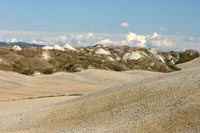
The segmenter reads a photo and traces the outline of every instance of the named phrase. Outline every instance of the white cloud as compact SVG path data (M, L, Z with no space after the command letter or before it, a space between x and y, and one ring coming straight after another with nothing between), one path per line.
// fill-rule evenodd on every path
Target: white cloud
M113 41L109 39L104 39L98 42L95 43L98 44L106 44L104 45L109 44L113 44Z
M147 43L146 39L146 36L142 35L138 35L134 33L130 32L126 37L127 42L130 44L134 45L138 47L146 47L146 41Z
M30 43L37 44L44 44L44 42L36 39L34 39L30 41Z
M129 27L129 23L125 22L124 22L119 25L122 27L128 28Z
M92 39L94 36L94 34L92 33L88 33L86 38L88 39Z
M168 30L164 27L160 27L160 31L166 31Z
M10 42L14 43L18 41L17 40L16 38L12 38Z
M173 45L173 43L167 39L162 39L160 40L152 40L151 42L152 46L161 47L172 47Z
M61 36L57 36L51 37L52 36L48 37L40 37L36 39L33 39L29 42L33 43L45 45L61 45L65 44L68 40L67 36L63 36L65 35Z
M148 40L147 38L148 42L148 44L151 46L159 48L160 47L161 48L165 47L166 48L172 48L174 45L173 44L168 37L163 35L159 35L159 34L155 32L152 36L148 36Z
M169 36L169 38L174 45L175 43L175 45L174 49L177 50L193 49L200 50L200 37L195 36L197 37L191 36L185 36L176 35L172 36Z
M152 36L152 38L156 38L161 35L158 34L158 33L154 32Z

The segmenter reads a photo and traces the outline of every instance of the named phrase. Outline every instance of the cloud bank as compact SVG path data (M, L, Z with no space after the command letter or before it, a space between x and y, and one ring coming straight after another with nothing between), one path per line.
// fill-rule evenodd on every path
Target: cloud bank
M189 36L171 35L162 35L157 33L153 33L149 35L139 35L135 33L131 32L130 32L126 34L111 34L89 33L75 33L53 32L46 32L14 31L1 31L0 29L0 41L3 42L16 42L21 41L38 44L47 45L63 45L67 43L72 45L75 47L84 47L93 45L97 44L114 45L116 46L127 45L135 47L146 47L157 48L161 50L176 50L195 49L200 50L200 37Z

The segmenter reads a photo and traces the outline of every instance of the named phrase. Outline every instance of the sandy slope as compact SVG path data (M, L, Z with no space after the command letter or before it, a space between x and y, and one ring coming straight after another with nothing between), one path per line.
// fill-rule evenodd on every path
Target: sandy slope
M168 74L159 74L159 75L147 78L143 78L112 87L106 90L87 95L73 100L68 100L59 102L43 107L44 108L39 107L36 109L27 110L18 112L18 111L2 115L2 111L0 111L0 131L9 132L121 132L139 132L137 133L146 132L158 133L163 132L200 132L200 68L194 68ZM136 72L142 75L145 75L144 72ZM133 75L129 71L128 74Z
M133 81L134 80L139 80L152 75L157 75L156 73L150 72L141 71L141 72L136 71L126 72L119 72L99 70L90 69L83 72L77 73L58 73L51 75L28 76L23 75L16 73L1 71L0 72L0 101L10 100L15 99L21 99L34 98L46 96L54 96L74 94L86 94L97 91L119 84Z
M186 69L195 68L200 66L200 57L198 58L197 58L191 61L185 63L179 64L176 66L182 69Z

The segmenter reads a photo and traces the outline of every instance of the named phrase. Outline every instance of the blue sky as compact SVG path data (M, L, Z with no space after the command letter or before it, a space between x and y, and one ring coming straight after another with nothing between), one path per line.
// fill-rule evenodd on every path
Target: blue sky
M63 32L84 32L107 33L122 33L135 32L139 34L149 34L154 32L158 32L164 34L171 35L179 33L183 35L187 35L200 36L200 29L199 31L200 24L200 1L198 0L0 0L0 30L17 30L40 31ZM125 21L130 26L126 28L119 25ZM160 28L166 29L161 31Z
M136 47L151 47L166 50L173 50L196 49L200 50L200 29L199 31L200 23L200 0L0 0L0 41L11 42L23 41L33 43L48 45L54 45L56 44L61 45L68 43L74 46L87 46L99 43L107 45L128 45Z

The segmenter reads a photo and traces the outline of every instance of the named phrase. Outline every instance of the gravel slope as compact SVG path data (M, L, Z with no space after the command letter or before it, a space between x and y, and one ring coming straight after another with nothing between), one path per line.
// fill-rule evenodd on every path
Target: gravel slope
M165 132L169 133L176 132L195 132L193 133L200 132L200 68L196 68L192 69L189 69L167 74L160 74L156 76L141 79L115 86L108 89L81 97L70 101L68 100L57 103L53 105L38 109L24 112L10 114L0 119L0 131L3 132L79 132L117 132L121 133L136 132L140 133L143 132L149 132L156 133Z

